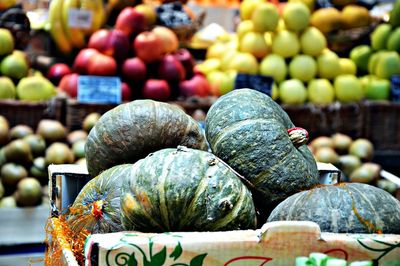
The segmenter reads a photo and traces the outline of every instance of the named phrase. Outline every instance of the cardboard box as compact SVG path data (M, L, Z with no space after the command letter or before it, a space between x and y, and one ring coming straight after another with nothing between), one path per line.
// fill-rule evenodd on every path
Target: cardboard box
M85 265L155 265L186 266L205 265L209 266L280 265L290 266L295 264L295 258L299 256L307 256L312 252L320 252L350 261L367 260L374 260L379 265L400 265L400 235L376 234L338 234L322 232L315 222L279 222L267 223L261 229L223 232L173 232L158 234L154 234L135 232L122 232L106 234L94 234L88 237L85 244ZM73 165L53 165L49 167L51 194L51 202L54 217L52 221L54 226L58 224L57 214L61 210L67 208L79 192L81 187L90 179L86 169ZM65 236L57 235L52 241L52 245L62 245L62 259L57 261L57 265L79 265L65 240ZM326 175L328 171L326 166L320 164L321 175ZM333 168L330 173L337 178L337 174ZM325 176L322 180L335 180Z

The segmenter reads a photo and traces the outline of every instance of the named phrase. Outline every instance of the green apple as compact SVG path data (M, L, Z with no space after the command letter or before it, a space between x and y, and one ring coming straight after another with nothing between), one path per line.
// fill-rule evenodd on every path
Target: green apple
M25 58L20 55L16 53L12 53L12 54L6 56L1 62L0 66L0 70L2 74L11 78L18 79L20 79L27 76L28 74L29 66Z
M304 85L300 80L294 79L284 80L280 85L279 90L279 96L282 103L287 104L304 104L307 98L307 91Z
M304 82L308 82L309 81L315 77L317 72L317 65L313 57L312 57L308 55L301 54L303 55L297 55L293 58L289 64L289 73L291 77L300 80Z
M215 58L209 58L211 59L207 59L201 63L196 65L195 68L198 72L199 71L205 75L213 71L220 70L221 65L221 61L219 59Z
M309 9L304 3L300 2L289 2L284 6L283 10L283 14L282 15L287 29L293 31L301 31L305 29L309 24L310 18L310 11Z
M386 44L392 30L392 26L391 25L386 23L381 23L383 24L378 25L371 34L370 37L371 43L371 47L375 50L381 50L386 49Z
M264 2L264 0L245 0L241 2L239 8L240 16L241 20L246 20L251 19L252 14L253 12L257 7L260 3Z
M360 100L363 98L364 94L361 83L358 78L353 75L350 75L346 74L344 75L340 75L335 78L334 82L334 86L336 97L340 102L345 102L343 103L351 102L355 102Z
M393 51L389 52L385 52L381 54L378 58L378 60L376 63L375 71L375 75L379 78L387 79L391 78L391 76L400 74L400 57L398 53Z
M356 65L355 64L351 59L347 58L341 58L339 59L340 69L340 74L347 74L356 75L357 69Z
M390 51L396 51L400 53L400 27L398 27L392 32L388 38L386 48Z
M4 28L0 28L0 56L3 56L11 53L14 49L14 39L11 33L8 29Z
M339 57L333 52L325 52L318 56L317 61L318 75L320 78L329 79L333 79L340 74L341 69L340 66Z
M379 60L380 55L384 54L387 51L383 50L381 51L379 51L372 54L371 55L369 58L368 63L368 73L374 75L376 73L376 69L377 63Z
M9 77L3 76L1 77L0 78L0 99L15 99L16 97L16 90L15 86L13 82Z
M309 27L301 34L300 39L300 41L302 52L307 55L316 56L320 55L323 50L327 47L327 43L326 38L320 30L315 27Z
M308 84L307 90L308 92L308 98L311 103L318 104L329 104L334 102L335 96L334 88L333 87L329 80L325 79L312 79Z
M368 72L368 62L370 57L373 53L373 52L370 46L366 45L361 45L354 47L350 52L350 59L354 61L357 67L357 70L359 70L362 72Z
M258 68L259 68L257 59L252 54L248 53L237 52L239 53L235 54L230 63L228 67L228 70L235 70L239 73L256 74L258 74Z
M244 35L240 41L239 50L242 52L249 53L253 55L258 59L260 59L267 55L268 51L269 53L268 47L263 34L259 32L249 32Z
M272 52L276 54L280 55L285 58L289 58L294 56L298 54L300 50L300 43L297 35L293 32L286 30L284 30L279 32L273 37L272 48Z
M233 90L235 85L235 80L237 75L237 71L233 70L229 70L225 72L225 78L224 78L220 87L220 94L223 95Z
M252 21L250 20L242 20L244 21L240 21L236 29L236 33L238 37L239 41L247 32L251 32L254 31L254 25Z
M385 79L370 79L365 89L365 97L370 100L389 100L390 96L390 89L391 85L389 80Z
M226 72L218 71L213 71L211 72L206 76L208 81L210 84L213 95L221 96L233 90L237 73L236 71L232 70Z
M254 30L263 33L267 31L274 31L277 27L279 20L279 15L277 6L271 3L267 2L262 2L255 8L252 14L251 19L253 22L254 26Z
M279 82L284 81L286 77L288 72L287 67L285 60L282 56L275 54L271 54L267 56L261 61L259 71L261 75L270 76L272 76L275 82Z

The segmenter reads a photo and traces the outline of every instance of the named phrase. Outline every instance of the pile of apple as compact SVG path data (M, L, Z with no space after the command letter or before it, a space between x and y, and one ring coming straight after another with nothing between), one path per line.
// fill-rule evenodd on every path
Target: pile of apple
M187 97L196 95L202 97L210 94L209 83L201 73L194 73L194 59L188 50L179 48L179 41L175 33L167 27L158 25L150 25L155 22L153 13L140 12L136 7L125 7L117 17L114 29L101 29L92 34L88 42L88 46L77 54L72 67L72 73L65 75L68 70L65 66L63 76L59 84L59 88L71 97L77 97L77 82L79 75L110 76L120 76L122 81L121 91L123 102L139 98L145 98L163 101L173 100L180 96ZM60 76L55 73L61 72L60 65L50 68L49 75L53 77Z
M302 104L308 101L315 104L329 104L335 101L344 102L357 102L365 97L365 90L369 84L358 77L357 66L355 62L349 58L341 58L334 52L328 49L327 39L324 33L313 19L312 9L300 1L290 1L279 7L271 3L260 0L243 0L240 5L240 14L241 20L234 35L221 35L216 42L208 48L205 61L196 68L205 74L213 87L218 86L220 91L225 92L233 89L235 73L259 74L273 77L275 82L272 91L272 97L284 104ZM359 8L351 8L359 12Z

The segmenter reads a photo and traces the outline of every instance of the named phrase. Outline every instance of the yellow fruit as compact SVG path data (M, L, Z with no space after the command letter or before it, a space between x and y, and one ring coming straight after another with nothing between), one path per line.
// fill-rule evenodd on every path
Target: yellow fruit
M311 103L318 104L329 104L333 102L335 98L335 94L334 89L331 83L326 79L314 79L309 82L307 90L308 90L308 98Z
M257 58L260 59L267 55L267 54L269 50L263 34L258 32L247 32L243 37L240 42L239 49L242 52L249 53L253 55Z
M317 58L318 76L321 78L329 79L333 79L338 75L339 75L341 70L339 61L339 57L333 52L327 52L322 54Z
M206 75L211 72L220 69L221 63L219 59L214 58L210 58L195 66L196 70L200 71L201 72Z
M299 40L297 36L294 32L293 32L285 30L279 32L273 37L272 48L273 53L280 55L285 58L289 58L294 56L298 54L300 50L300 44Z
M16 91L15 86L11 79L7 77L3 76L1 77L0 78L0 99L15 99L16 97Z
M354 5L348 5L343 8L342 13L342 19L344 28L348 29L353 28L367 26L369 25L371 20L368 9L362 6Z
M327 42L325 37L321 31L318 28L314 27L308 27L301 35L300 40L301 48L303 53L309 55L313 56L317 56L321 54L321 53L327 46Z
M257 59L252 54L239 52L233 58L229 65L228 69L231 70L235 70L239 73L256 74L258 74L258 68L259 68Z
M239 23L236 30L237 35L239 39L240 40L247 32L251 32L254 31L254 25L252 21L250 20L244 20L240 22Z
M347 58L341 58L339 59L340 69L340 74L347 74L356 75L357 69L356 65L355 64L351 59Z
M239 8L240 13L240 17L242 20L246 20L251 19L252 14L253 12L259 4L263 2L263 0L245 0L241 2Z
M279 92L279 96L282 103L287 104L302 104L306 101L307 97L307 91L304 85L300 80L294 79L284 80L280 85Z
M292 78L298 79L304 82L308 82L309 81L315 77L317 72L317 65L313 57L312 57L308 55L301 54L303 55L297 55L293 58L289 64L289 73Z
M277 7L273 4L265 2L260 4L259 4L253 12L251 18L253 22L254 26L254 30L262 33L268 31L274 31L276 28L278 24L279 20L279 15Z
M222 57L226 51L227 50L225 44L218 42L213 44L207 49L206 55L206 59L214 58L218 58L218 59Z
M260 64L260 68L259 71L261 75L270 76L272 76L275 82L280 82L284 80L285 80L287 73L287 68L285 60L282 56L275 54L270 54L263 59Z
M3 56L11 53L14 49L14 39L11 33L8 29L2 28L0 28L0 56Z
M288 2L285 6L283 10L283 14L282 15L287 29L293 31L299 31L303 30L308 26L310 18L310 11L306 5L304 3L300 2Z
M360 100L363 98L364 94L361 83L358 79L358 78L353 75L340 75L335 78L334 83L336 98L340 101L345 103L350 102L355 102Z
M31 77L26 77L20 80L18 84L16 89L18 98L22 100L31 101L37 101L48 100L56 95L56 89L50 81L45 78L41 76L29 76Z
M311 17L310 23L321 31L321 32L326 33L336 30L341 28L343 23L341 13L335 8L321 8L314 12Z

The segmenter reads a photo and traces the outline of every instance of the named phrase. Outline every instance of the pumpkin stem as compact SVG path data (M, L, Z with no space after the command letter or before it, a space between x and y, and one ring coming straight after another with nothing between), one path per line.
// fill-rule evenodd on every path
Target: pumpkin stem
M93 216L98 220L102 220L101 219L103 215L102 208L103 210L103 200L100 200L93 202L92 209L91 211Z
M308 131L303 128L299 127L295 127L287 130L290 139L294 145L294 146L298 147L307 143L309 138L309 136Z

